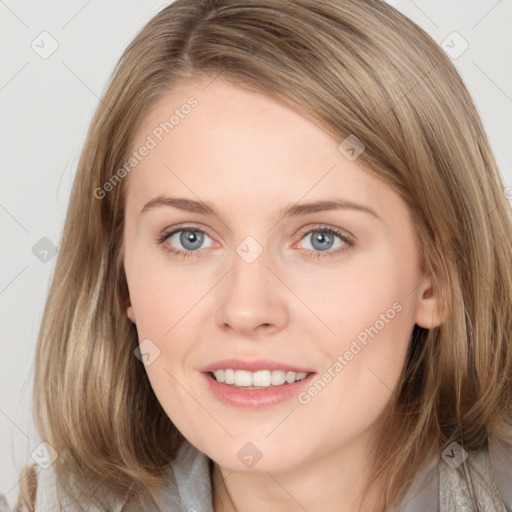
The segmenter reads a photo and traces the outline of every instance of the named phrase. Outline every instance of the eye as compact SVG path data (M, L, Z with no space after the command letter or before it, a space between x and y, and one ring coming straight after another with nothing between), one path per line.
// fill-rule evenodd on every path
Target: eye
M195 226L186 225L188 226L178 226L169 232L165 232L157 239L157 243L162 245L166 243L166 251L181 257L188 257L199 256L202 249L206 249L213 246L213 240L202 230ZM309 240L310 247L304 248L308 252L308 256L316 259L326 256L333 256L346 251L355 245L354 240L339 229L328 226L319 226L314 229L301 231L301 240ZM205 247L203 245L206 238L210 241L209 245Z
M301 233L301 240L309 240L310 248L306 247L310 257L319 258L326 256L333 256L346 251L353 247L355 243L353 239L348 236L343 232L333 227L321 226L320 227ZM336 245L336 239L338 239L338 243Z
M214 241L203 231L193 226L182 226L164 234L156 241L161 244L168 243L166 250L170 253L185 257L195 256L199 249L211 247L211 243L206 247L202 247L206 237L212 242Z

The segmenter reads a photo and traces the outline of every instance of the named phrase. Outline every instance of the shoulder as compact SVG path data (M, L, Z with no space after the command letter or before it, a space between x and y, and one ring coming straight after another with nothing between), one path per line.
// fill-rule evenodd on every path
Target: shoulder
M459 445L452 449L458 451L452 459L441 460L439 464L440 492L440 511L459 510L474 511L473 503L477 499L480 512L492 512L497 511L506 512L493 471L489 450L485 449L475 452L465 452Z
M30 510L36 512L53 512L57 510L68 512L104 512L95 505L90 505L85 509L80 504L76 504L64 491L58 484L57 476L52 465L45 467L34 464L28 468L26 479L30 479L30 487L34 490L31 494L30 505L25 500L25 506L21 510ZM112 508L108 509L112 512L121 512L125 502L113 498L109 501ZM2 497L0 494L0 512L9 512L9 507L5 499L2 502ZM21 493L17 500L21 499Z
M212 504L211 473L211 460L184 438L177 453L176 458L170 469L165 490L161 493L152 497L160 510L179 510L201 512L213 512ZM169 507L170 502L175 508Z
M498 441L492 438L491 439L489 447L489 459L493 472L492 474L497 484L498 488L508 512L512 512L512 434L507 442L502 441Z
M85 509L82 504L78 504L70 498L58 484L57 476L52 466L45 468L37 467L37 490L35 504L35 512L49 512L57 510L68 512L104 512L104 509L92 503L88 504ZM122 500L113 496L109 496L108 503L110 512L121 512L124 508L126 500Z
M450 512L454 511L475 512L512 512L512 444L503 444L491 440L488 448L477 451L466 452L456 443L447 448L439 459L427 464L415 478L399 506L393 509L393 512Z
M461 510L475 512L475 508L480 512L512 512L512 445L499 442L491 438L487 447L478 451L467 452L456 442L448 454L446 449L439 463L439 480L440 488L439 498L440 512L447 512L453 510Z
M159 512L163 510L194 510L198 512L213 512L211 501L212 496L210 475L211 465L210 459L187 441L183 440L175 459L167 473L164 489L157 493L150 493L145 497L142 510L146 512ZM68 512L103 512L103 510L93 505L88 506L86 510L81 506L74 503L58 484L57 476L52 465L44 468L34 464L32 473L36 484L34 507L34 512L53 512L57 510ZM140 504L111 498L109 512L127 512L131 510L141 511ZM10 512L6 501L2 502L0 496L0 512Z

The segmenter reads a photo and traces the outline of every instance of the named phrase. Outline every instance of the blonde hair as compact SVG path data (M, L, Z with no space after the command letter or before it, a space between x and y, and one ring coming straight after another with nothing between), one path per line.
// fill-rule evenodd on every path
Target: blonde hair
M381 0L251 0L177 0L152 18L123 53L94 116L77 169L58 258L37 344L33 415L42 438L60 454L53 466L61 486L78 500L102 500L100 495L138 493L161 486L183 437L158 403L141 362L133 355L138 342L136 329L126 317L127 286L123 266L123 213L126 179L99 200L92 192L109 180L129 157L134 132L157 101L181 82L198 77L218 77L269 97L303 114L339 141L354 133L366 146L358 160L405 199L413 215L424 272L431 276L444 318L442 325L428 330L415 325L402 378L390 402L375 455L373 477L382 486L382 507L397 503L420 468L455 440L468 451L486 448L490 435L504 440L512 422L512 267L511 263L512 217L501 178L477 110L453 63L422 29Z

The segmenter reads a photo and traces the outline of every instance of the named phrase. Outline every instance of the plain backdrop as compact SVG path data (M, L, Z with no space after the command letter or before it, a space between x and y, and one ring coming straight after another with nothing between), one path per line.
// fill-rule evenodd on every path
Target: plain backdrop
M0 184L0 310L1 314L0 403L0 489L12 504L18 492L19 470L27 463L32 463L31 454L41 441L34 429L31 413L35 344L63 227L70 189L89 123L113 69L123 50L147 21L168 3L155 0L118 0L114 1L82 0L36 2L32 1L0 0L0 43L3 49L0 71ZM397 8L426 30L452 57L477 105L493 148L506 186L512 186L512 31L512 0L388 0Z

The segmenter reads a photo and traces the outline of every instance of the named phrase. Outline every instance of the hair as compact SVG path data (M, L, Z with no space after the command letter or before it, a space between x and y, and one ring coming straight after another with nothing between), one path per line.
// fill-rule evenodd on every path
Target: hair
M432 278L444 320L431 330L414 325L403 373L384 415L370 480L379 483L383 508L398 503L421 468L455 440L469 451L487 448L490 436L504 441L512 423L512 267L511 263L512 217L504 186L478 112L456 68L433 39L405 16L381 0L217 0L177 0L150 19L122 54L94 116L79 161L54 274L37 343L34 391L34 417L39 434L60 454L53 465L60 485L77 500L96 500L108 494L123 496L161 487L183 438L159 404L141 362L133 355L138 343L136 328L125 314L128 291L122 259L126 178L100 200L92 192L108 181L130 156L136 130L156 103L180 83L198 78L219 77L236 86L265 95L308 118L339 142L352 133L366 145L358 161L392 188L406 202L412 214L423 271ZM35 491L28 484L19 499L29 503Z

